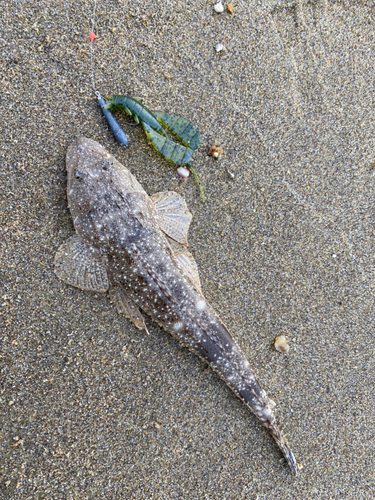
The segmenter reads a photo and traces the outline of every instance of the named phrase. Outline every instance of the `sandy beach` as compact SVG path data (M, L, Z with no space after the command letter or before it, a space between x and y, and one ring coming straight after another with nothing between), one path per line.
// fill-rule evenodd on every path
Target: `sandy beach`
M374 105L375 7L371 1L233 1L233 12L215 13L214 2L97 0L94 49L95 87L102 95L123 94L140 97L151 109L180 114L196 125L203 137L192 164L200 175L208 200L202 204L194 179L180 180L173 165L165 161L150 147L141 128L128 125L132 118L115 113L130 139L126 148L116 143L97 105L91 82L89 33L95 2L0 0L0 381L0 499L285 500L371 499L375 497L374 272L375 109ZM65 157L68 144L81 135L98 141L129 169L150 194L171 189L183 195L193 216L188 243L198 264L205 298L213 305L244 352L269 397L276 403L275 411L299 463L304 467L295 479L271 437L218 376L147 317L148 336L118 313L106 294L83 292L58 280L52 268L56 250L74 231L67 203ZM288 337L290 353L277 353L272 342L279 335ZM212 145L222 146L223 154L217 161L207 154Z

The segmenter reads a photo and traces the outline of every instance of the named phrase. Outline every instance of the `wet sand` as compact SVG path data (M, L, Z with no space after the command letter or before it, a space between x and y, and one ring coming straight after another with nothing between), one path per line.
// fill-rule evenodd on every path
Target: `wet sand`
M140 97L152 109L178 113L191 120L203 134L194 164L206 189L207 202L202 205L194 180L180 181L173 165L164 162L148 144L141 128L126 125L130 118L116 115L131 139L126 149L115 142L98 109L91 86L88 39L93 2L15 1L0 2L1 91L0 238L1 423L0 498L13 499L304 499L372 499L375 495L374 464L374 263L375 113L374 109L375 13L372 2L234 2L234 13L215 14L209 2L160 1L148 2L98 1L95 47L96 87L103 94L125 93ZM294 479L274 442L250 412L203 362L186 350L148 319L149 337L120 316L106 295L84 292L60 282L53 273L53 257L60 244L74 232L66 200L65 151L73 139L82 135L100 142L136 175L149 194L169 189L183 194L194 217L189 242L199 268L204 291L244 351L268 395L276 402L276 412L303 471ZM280 334L289 337L290 351L287 356L274 350L273 339ZM225 152L218 162L206 154L213 143L221 146ZM215 44L223 43L225 50L217 54Z

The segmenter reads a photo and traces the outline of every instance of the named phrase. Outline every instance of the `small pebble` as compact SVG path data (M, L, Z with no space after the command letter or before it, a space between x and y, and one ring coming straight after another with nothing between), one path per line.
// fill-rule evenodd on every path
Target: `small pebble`
M188 169L184 167L180 166L177 170L177 175L184 179L186 179L188 178L190 173Z
M275 349L279 352L287 354L288 353L290 348L287 342L287 340L285 336L283 335L276 337L274 343Z
M219 44L216 44L215 48L216 52L220 52L225 50L224 45L221 43L217 43Z
M232 14L233 12L233 4L231 3L229 3L227 7L228 12Z
M97 37L96 36L94 32L90 32L89 34L89 38L92 40L93 40Z
M219 3L215 4L213 8L214 8L215 12L220 13L222 13L224 11L224 7L222 3L223 2L217 2Z

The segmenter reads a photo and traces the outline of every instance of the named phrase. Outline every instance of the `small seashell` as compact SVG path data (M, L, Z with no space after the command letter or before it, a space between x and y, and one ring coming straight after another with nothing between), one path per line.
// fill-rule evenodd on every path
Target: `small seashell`
M213 8L214 8L215 12L220 13L222 13L224 11L224 7L221 1L216 4L215 4Z
M180 166L177 170L177 175L184 179L184 180L188 178L190 173L188 169L182 166Z
M275 349L279 352L287 354L288 353L290 348L287 342L287 340L285 336L283 335L276 337L274 343Z
M220 52L225 50L225 48L223 44L221 43L217 43L219 44L216 44L215 48L216 52Z
M223 153L223 149L220 147L213 145L215 146L210 147L209 152L210 156L211 155L216 159L218 159L221 154Z
M233 12L233 4L231 3L229 3L227 7L228 12L232 14Z

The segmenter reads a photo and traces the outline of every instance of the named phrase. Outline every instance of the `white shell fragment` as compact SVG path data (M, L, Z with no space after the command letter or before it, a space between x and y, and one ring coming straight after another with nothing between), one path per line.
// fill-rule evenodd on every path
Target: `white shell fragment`
M219 3L215 4L213 8L214 8L215 12L220 13L222 13L224 11L224 7L222 3L223 2L217 2Z
M276 337L274 343L275 349L279 352L287 354L289 352L290 346L288 345L286 337L283 335Z
M219 44L216 44L215 48L216 52L220 52L225 50L225 48L223 44L221 43L217 43Z
M188 169L184 167L180 166L177 170L177 176L178 174L181 178L186 179L188 178L190 173Z

